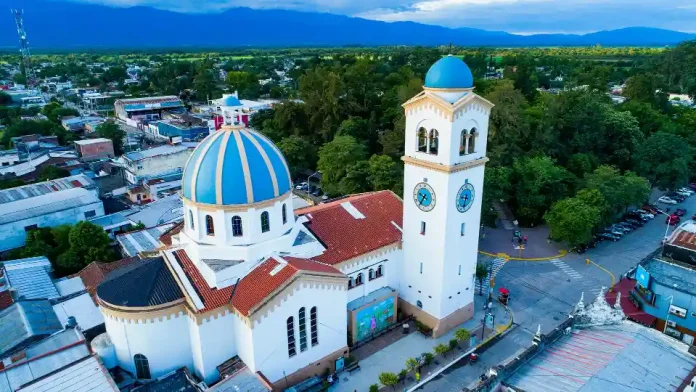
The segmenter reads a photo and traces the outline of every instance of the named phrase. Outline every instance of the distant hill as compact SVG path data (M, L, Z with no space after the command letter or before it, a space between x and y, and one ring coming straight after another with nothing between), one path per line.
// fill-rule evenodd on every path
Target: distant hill
M237 8L216 14L184 14L145 7L115 8L105 6L61 1L37 0L10 0L9 7L22 7L25 11L25 25L31 47L44 49L181 47L299 46L390 45L435 45L452 43L467 46L581 46L592 45L617 46L621 45L648 46L672 45L685 40L696 39L696 35L662 29L635 27L581 35L561 34L520 35L469 28L454 29L411 22L399 22L389 23L331 14L280 10L257 10L246 8ZM0 17L0 47L12 48L18 44L11 13L3 12Z

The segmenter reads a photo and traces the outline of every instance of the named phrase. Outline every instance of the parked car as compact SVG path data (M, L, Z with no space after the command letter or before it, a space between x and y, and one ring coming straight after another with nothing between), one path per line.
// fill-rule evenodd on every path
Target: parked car
M666 218L665 224L666 223L670 225L674 225L679 224L680 220L680 217L674 214L671 215Z
M659 198L658 201L659 202L666 204L670 204L672 205L677 204L677 201L667 196L663 196Z
M607 240L614 241L614 242L619 241L621 237L610 233L603 233L599 234L599 238L600 237Z
M686 210L682 208L679 208L675 210L674 215L676 215L680 217L685 215L687 211Z

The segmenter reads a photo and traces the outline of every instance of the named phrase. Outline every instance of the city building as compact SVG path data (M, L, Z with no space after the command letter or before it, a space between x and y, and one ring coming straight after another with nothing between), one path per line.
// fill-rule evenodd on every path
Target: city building
M111 139L101 138L89 139L75 141L75 148L79 155L84 160L93 160L107 158L114 158L115 156L113 145L113 141Z
M184 104L177 96L160 96L158 97L149 97L126 99L119 99L114 102L115 116L122 121L132 120L136 121L145 120L157 120L162 118L164 112L175 110L184 109Z
M32 229L46 227L53 227L64 224L72 224L105 214L102 202L99 198L98 190L94 182L85 175L78 175L4 190L0 190L0 246L0 251L6 251L23 246L26 239L26 232Z
M387 190L354 195L320 205L292 211L292 185L287 162L277 147L265 136L244 126L232 112L226 112L222 128L200 142L183 169L182 196L184 223L177 232L162 235L160 241L168 247L109 274L97 288L97 299L105 318L106 330L118 366L142 379L155 379L183 367L210 385L222 378L220 365L233 362L279 389L314 376L341 368L348 353L349 336L354 343L394 324L397 312L413 315L439 337L473 317L474 286L483 181L488 121L492 104L473 93L473 77L466 63L451 55L436 62L427 73L424 90L403 105L406 113L405 200Z
M135 185L150 179L181 172L193 150L188 145L180 144L173 145L164 145L144 150L126 153L122 157L125 167L125 178L128 183Z

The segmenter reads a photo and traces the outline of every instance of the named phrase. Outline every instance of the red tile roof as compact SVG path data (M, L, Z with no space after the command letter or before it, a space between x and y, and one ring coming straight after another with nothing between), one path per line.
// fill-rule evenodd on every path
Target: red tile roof
M171 246L172 244L172 236L178 234L184 227L184 222L182 221L171 228L160 236L159 241L163 244L167 246Z
M98 262L96 261L91 263L76 274L70 276L71 278L79 276L82 279L83 283L93 298L96 296L96 290L98 286L108 274L118 269L132 264L141 260L137 257L131 257L108 263Z
M303 272L309 273L330 274L338 276L343 276L341 272L331 266L306 259L292 257L282 258L288 263L274 274L270 273L282 263L273 258L267 259L238 282L236 290L234 285L222 289L210 288L200 272L188 256L185 250L178 250L174 252L182 268L198 294L204 305L203 309L199 310L200 314L230 303L242 314L248 316L251 310L298 273Z
M614 285L612 290L606 293L605 297L608 303L613 306L615 304L617 293L621 292L620 304L626 316L630 319L649 327L653 325L657 318L648 314L633 304L629 299L629 294L636 285L636 281L632 279L624 279Z
M357 195L325 204L296 210L295 214L306 216L310 220L306 225L327 248L323 254L313 258L317 261L333 265L355 257L401 241L403 233L393 225L395 224L402 228L402 217L403 203L392 191L381 191ZM349 201L366 218L362 219L355 219L341 204Z

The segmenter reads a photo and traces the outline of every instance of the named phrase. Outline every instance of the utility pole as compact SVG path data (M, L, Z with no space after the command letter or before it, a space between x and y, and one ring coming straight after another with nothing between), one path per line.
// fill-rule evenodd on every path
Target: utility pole
M24 27L23 14L23 10L17 9L11 9L11 12L14 16L16 24L18 36L19 36L20 48L19 48L22 59L22 63L24 67L24 73L27 80L27 87L33 87L36 85L37 79L31 63L31 57L26 31Z

